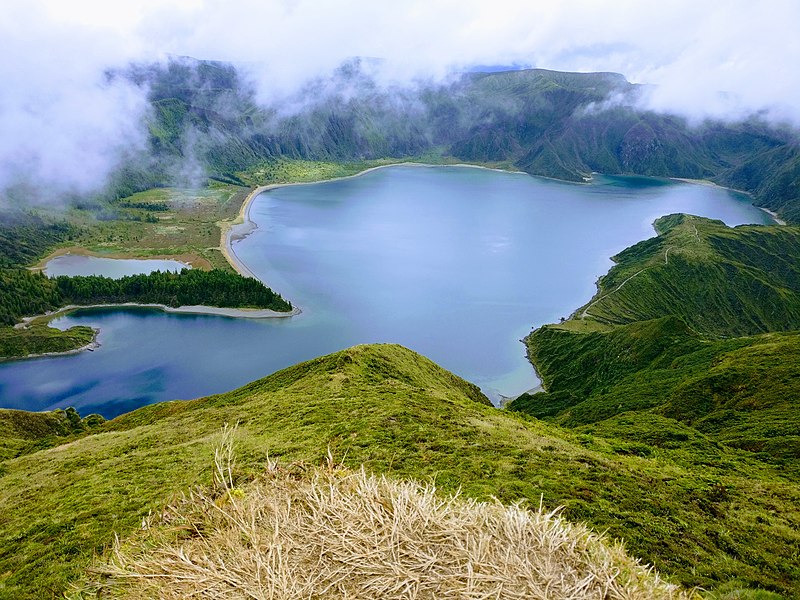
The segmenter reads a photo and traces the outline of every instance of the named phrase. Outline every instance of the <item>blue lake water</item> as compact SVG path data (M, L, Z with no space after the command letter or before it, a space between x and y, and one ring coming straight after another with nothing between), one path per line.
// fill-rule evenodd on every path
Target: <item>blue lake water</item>
M120 278L124 276L140 274L146 274L159 270L177 272L190 266L175 260L153 259L115 259L67 254L53 258L46 263L44 270L45 274L52 277L63 275L100 275L113 278Z
M683 212L721 219L730 225L771 222L769 217L740 195L719 188L646 178L598 177L590 184L580 185L474 168L401 166L377 170L358 178L276 189L258 196L249 213L259 228L233 246L238 255L257 276L304 311L290 319L244 320L212 316L178 315L142 309L80 311L52 322L61 328L82 324L100 328L100 350L89 353L0 364L0 406L39 410L75 405L82 414L95 411L110 417L148 403L226 391L290 365L362 342L397 342L419 352L478 385L492 398L517 395L538 383L519 340L534 327L568 315L594 295L596 279L613 265L609 257L638 241L653 236L652 222L660 215Z

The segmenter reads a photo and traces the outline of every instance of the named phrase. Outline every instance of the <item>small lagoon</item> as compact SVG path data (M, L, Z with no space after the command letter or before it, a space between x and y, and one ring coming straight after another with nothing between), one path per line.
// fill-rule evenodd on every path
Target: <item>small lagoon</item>
M300 316L260 321L201 315L179 315L144 309L82 310L53 321L62 329L79 323L101 328L97 352L0 364L0 406L38 410L74 406L83 414L96 411L109 418L151 402L190 398L229 390L292 364L359 343L397 342L419 352L479 386L495 401L527 390L538 383L520 341L532 328L568 315L595 294L595 281L613 265L609 257L638 241L653 236L652 222L661 215L682 212L721 219L730 225L771 222L770 217L750 204L746 197L720 188L650 178L598 177L590 184L580 185L476 168L399 166L377 170L358 178L275 189L256 198L249 213L258 228L234 245L235 252L256 275L304 311Z
M175 260L155 259L117 259L71 254L65 254L54 258L48 261L43 270L46 275L53 277L62 275L77 276L99 275L117 279L125 276L150 273L159 270L163 272L168 271L177 272L190 266Z

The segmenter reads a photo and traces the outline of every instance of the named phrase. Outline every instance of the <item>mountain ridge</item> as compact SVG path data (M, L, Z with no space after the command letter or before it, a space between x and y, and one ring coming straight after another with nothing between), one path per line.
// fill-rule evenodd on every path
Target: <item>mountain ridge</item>
M113 74L149 88L154 112L150 122L150 150L118 175L108 194L116 199L148 187L168 184L184 159L199 160L207 176L229 182L242 182L239 174L271 160L287 159L353 161L387 158L406 159L432 154L475 163L500 163L531 174L581 182L593 172L706 179L751 193L756 201L791 222L800 222L800 152L797 134L753 117L736 122L708 120L693 126L682 117L640 108L643 85L628 83L622 75L611 73L568 73L539 69L464 74L442 83L422 84L417 89L379 86L359 61L350 61L331 76L308 83L292 102L305 108L287 116L276 106L261 106L233 64L172 58L166 65L133 65L128 71Z
M144 407L97 426L57 445L0 462L0 502L5 507L0 525L0 597L31 598L60 593L88 567L93 556L113 541L113 531L123 537L137 529L150 511L157 513L175 493L209 483L209 466L219 429L226 423L238 423L237 465L244 478L263 472L268 461L323 463L330 451L350 466L403 479L432 479L445 494L459 490L469 498L527 502L552 508L563 505L565 518L588 523L594 529L625 540L627 548L679 584L712 587L735 581L740 588L758 586L787 593L797 589L800 577L790 559L792 524L800 520L796 481L745 452L727 447L672 421L660 423L656 430L682 441L672 446L588 436L493 408L473 385L463 381L418 354L394 345L371 345L352 348L293 367L234 391L196 400L167 402Z
M614 257L616 264L599 282L597 296L563 323L542 326L525 338L529 357L542 378L548 393L524 394L507 407L571 427L601 432L604 422L624 414L656 414L676 420L726 444L751 451L762 459L795 471L800 439L796 436L796 398L800 397L800 372L794 359L800 349L800 231L797 227L745 226L730 228L720 222L687 215L672 215L656 220L657 237L636 244Z

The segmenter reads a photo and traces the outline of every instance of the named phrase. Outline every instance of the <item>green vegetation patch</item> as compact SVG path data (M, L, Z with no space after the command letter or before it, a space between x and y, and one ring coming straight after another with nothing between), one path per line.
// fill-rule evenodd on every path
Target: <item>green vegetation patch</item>
M687 215L671 215L655 221L659 236L630 247L613 258L617 264L599 283L599 292L591 302L577 311L573 317L609 324L625 324L675 315L697 332L714 336L731 336L800 329L800 229L795 227L747 226L729 228L721 222Z
M116 279L100 276L59 276L54 279L64 303L77 305L134 303L158 303L174 307L192 305L204 305L224 307L269 309L286 312L292 309L292 304L257 280L221 270L204 271L184 268L180 273L157 271L153 273L127 276Z
M800 592L797 549L800 542L800 492L795 480L744 452L719 444L697 432L692 448L601 437L564 429L492 407L478 389L407 349L390 345L356 347L292 367L232 392L192 401L162 403L145 407L103 424L99 432L61 446L3 461L0 479L0 597L34 598L61 593L118 534L125 536L141 527L142 519L161 510L171 497L195 485L209 485L212 450L224 423L238 423L238 469L244 479L263 473L271 461L323 463L329 452L349 466L404 479L430 480L445 493L461 490L465 496L481 500L518 501L551 509L564 505L564 517L625 540L628 552L654 564L665 575L682 585L712 587L736 578L742 585L793 594Z
M33 412L9 409L0 409L0 461L20 456L58 445L74 439L93 430L104 422L103 416L94 414L81 418L75 409L70 407L65 410L58 410L50 412Z
M790 331L800 327L800 229L789 227L748 226L729 228L717 221L682 215L670 215L655 222L659 235L627 249L614 258L618 263L600 282L596 297L564 323L541 327L526 338L529 357L541 375L547 393L526 394L509 403L509 408L573 427L600 423L624 413L648 411L681 422L728 445L744 449L797 474L800 446L800 332Z
M170 257L192 263L193 267L231 269L220 250L220 222L234 220L248 192L246 187L214 182L195 189L168 187L153 188L96 206L90 205L83 208L73 208L67 215L68 221L80 229L81 235L73 241L73 245L86 249L97 255L124 258Z
M61 353L76 350L89 346L95 339L96 331L89 326L75 326L65 330L48 327L45 323L38 322L26 327L0 327L0 359L17 358L24 358L33 355L41 355L51 353Z

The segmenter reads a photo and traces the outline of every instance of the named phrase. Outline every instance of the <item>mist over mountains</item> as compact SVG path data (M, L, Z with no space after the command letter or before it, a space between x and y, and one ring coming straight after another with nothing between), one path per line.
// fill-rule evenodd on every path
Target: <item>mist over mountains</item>
M111 81L120 79L147 92L147 147L115 173L106 194L117 198L156 185L199 185L209 178L241 183L238 173L255 165L280 158L334 161L444 156L468 162L492 163L538 175L580 182L597 173L709 179L753 194L756 202L792 221L800 220L800 156L797 133L756 116L733 122L707 120L695 125L680 116L643 109L640 102L648 87L629 83L622 75L611 73L565 73L538 69L466 73L435 81L419 81L404 85L381 82L374 61L353 59L341 65L330 77L314 79L279 104L259 104L256 85L232 64L175 57L164 63L139 64L110 74Z
M569 131L584 124L604 133L608 124L601 119L578 119L530 144L531 119L517 112L539 102L508 92L468 107L462 73L498 72L501 64L515 70L530 66L581 73L613 71L640 85L635 99L621 91L595 102L584 99L589 112L618 107L678 115L693 128L705 128L708 119L737 124L756 115L779 130L800 125L800 72L793 68L800 58L795 32L800 6L791 0L710 2L671 0L656 5L625 1L611 4L585 0L550 3L409 0L396 5L357 0L326 5L310 0L140 0L113 6L78 0L67 5L56 0L8 0L0 25L6 60L0 61L0 204L63 203L67 196L85 197L129 178L131 167L138 178L152 166L151 126L163 110L153 110L150 83L158 72L174 72L175 55L221 60L236 66L238 82L233 109L216 111L240 123L241 100L258 108L244 111L253 120L247 134L289 137L288 146L314 146L316 142L302 138L325 130L326 108L299 122L280 118L301 115L338 93L334 114L346 123L354 108L369 105L368 116L355 115L354 121L372 120L379 113L394 133L377 135L378 139L396 138L397 154L422 132L425 146L440 144L442 153L456 145L465 153L486 154L478 138L485 138L491 154L509 154L534 168L560 176L620 162L620 170L632 170L629 157L611 159L585 149ZM202 157L209 142L194 127L183 136L183 153L174 160L159 152L155 167L181 181L202 180L208 169ZM788 186L756 181L763 164L793 163L783 150L758 162L731 179L766 198ZM431 116L441 125L452 103L436 101L459 88L466 96L456 101L461 127L437 138ZM743 163L726 148L719 156L691 157L688 161L717 175ZM646 147L650 127L667 155L676 144L649 118L643 130L635 130L637 144ZM589 141L589 146L608 145L615 156L623 137L639 118L612 127L614 140ZM358 76L350 80L330 74L348 69L354 55L359 58ZM118 74L132 71L131 64L153 72L136 83ZM485 130L494 118L510 130L492 135ZM361 84L373 88L382 105L370 105ZM380 144L370 137L368 146L377 154ZM229 123L213 132L229 136ZM661 158L644 160L652 171ZM162 100L181 96L168 91ZM196 96L192 108L203 109Z
M66 145L56 154L19 151L0 168L0 205L13 206L118 199L149 188L170 185L189 187L204 186L209 178L240 184L242 171L280 158L346 162L381 158L451 160L495 165L579 183L599 173L707 179L754 194L755 202L794 222L800 221L800 146L796 130L755 114L743 120L696 120L647 108L653 87L629 83L622 74L610 73L569 73L538 69L527 69L470 71L437 78L397 80L387 76L384 60L360 58L346 60L330 75L310 79L290 93L266 99L262 82L253 79L254 66L173 56L165 61L132 63L125 67L106 70L99 86L127 98L123 114L116 116L106 128L83 135L79 150ZM54 142L61 139L57 121L51 124Z

